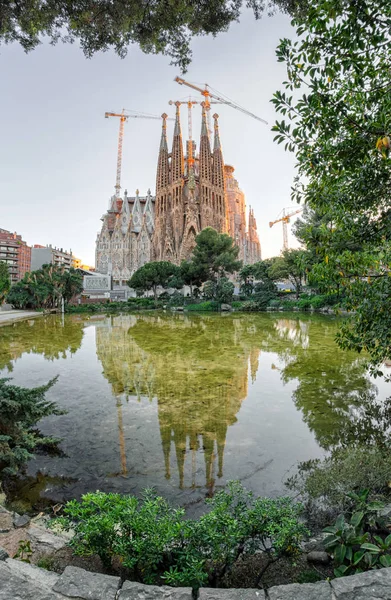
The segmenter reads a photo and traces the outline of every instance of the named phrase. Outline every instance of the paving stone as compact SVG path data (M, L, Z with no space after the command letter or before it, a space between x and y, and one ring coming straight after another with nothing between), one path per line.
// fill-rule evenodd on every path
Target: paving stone
M13 520L12 513L11 513L7 511L1 511L0 514L0 533L4 533L9 532L12 528L13 530Z
M27 514L23 515L15 514L14 518L13 519L13 524L15 528L20 528L24 527L29 524L31 519Z
M28 530L28 535L35 548L44 553L51 553L58 550L62 548L66 545L67 541L64 537L62 537L44 529L36 527L31 526Z
M335 595L335 600L391 600L391 568L387 568L335 579L330 582Z
M330 558L327 552L321 551L312 551L308 553L307 557L307 561L313 563L323 564L326 565L330 562Z
M90 600L115 600L120 584L120 578L102 574L89 572L77 567L68 566L64 571L53 588L53 592L58 592L69 598L74 598Z
M192 600L192 588L172 588L165 586L148 586L135 582L125 581L119 593L118 600Z
M199 600L265 600L265 594L263 590L251 589L227 589L205 588L201 588L199 592Z
M292 584L273 587L268 590L268 594L269 600L332 600L332 591L328 582L321 582L320 583L310 584Z
M4 548L0 547L0 561L5 561L8 557L9 559L9 554L7 552Z
M52 588L59 577L59 575L38 568L38 567L12 559L8 559L0 562L0 600L64 600L63 596L54 592Z

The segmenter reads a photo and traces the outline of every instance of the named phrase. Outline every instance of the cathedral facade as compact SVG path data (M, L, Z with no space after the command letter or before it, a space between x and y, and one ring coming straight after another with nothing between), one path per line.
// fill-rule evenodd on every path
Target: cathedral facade
M201 134L198 154L194 140L187 140L185 152L182 136L178 101L176 105L176 118L172 146L169 151L166 128L167 114L162 115L162 131L158 159L155 198L149 191L146 197L124 195L123 199L112 198L109 210L102 218L103 224L96 242L96 268L98 272L112 275L114 284L124 285L134 271L149 261L169 261L179 265L182 260L191 258L196 236L208 225L221 233L228 233L239 247L239 256L246 265L261 260L261 251L254 214L250 209L247 228L245 197L233 175L234 168L224 164L219 132L218 115L214 114L214 136L212 149L207 123L205 105L202 110Z

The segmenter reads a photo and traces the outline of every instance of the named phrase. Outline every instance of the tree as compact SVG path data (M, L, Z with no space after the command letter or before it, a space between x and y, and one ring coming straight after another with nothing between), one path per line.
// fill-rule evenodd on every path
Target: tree
M295 21L299 41L282 40L277 51L278 60L286 63L288 72L285 91L275 93L273 100L277 110L284 118L274 126L277 143L285 142L286 149L295 153L298 164L298 174L294 186L293 197L313 209L330 215L334 224L325 238L322 264L314 269L320 279L340 277L340 285L345 288L349 304L357 312L339 336L339 344L358 350L364 349L370 352L374 363L391 356L391 331L387 316L391 313L391 279L388 274L391 266L391 210L389 200L391 177L391 108L389 71L391 63L391 5L379 0L361 0L357 2L322 0L309 8L306 16ZM340 248L340 240L349 241L350 248Z
M193 287L199 287L203 284L205 280L203 277L202 269L198 266L193 261L189 260L185 260L181 262L180 269L180 278L184 285L188 285L190 288L190 295L193 296Z
M14 386L9 384L9 379L0 379L0 473L16 474L21 466L30 458L39 445L54 444L56 440L44 437L34 427L44 416L64 414L54 402L45 399L45 393L56 383L56 378L43 386L31 389Z
M141 292L152 290L154 295L155 305L157 302L157 291L158 287L169 288L170 279L174 276L179 277L180 273L179 269L175 264L165 261L147 263L141 267L135 272L127 283L129 287Z
M3 302L10 288L11 281L10 278L9 271L8 267L6 263L0 260L0 306Z
M40 269L24 275L23 279L12 286L8 295L8 300L14 307L23 309L28 308L36 309L39 308L54 308L59 306L62 298L67 302L74 296L80 293L83 289L83 280L81 275L72 267L68 270L64 267L60 267L50 264L46 264Z
M239 249L235 244L233 239L226 234L221 234L211 227L207 227L200 232L196 237L196 245L193 251L192 261L194 268L198 270L199 275L204 281L208 280L215 281L222 277L235 272L241 268L242 262L238 259Z
M234 290L234 284L225 277L222 277L216 281L217 280L210 280L205 283L203 290L203 294L206 299L210 300L214 300L220 303L228 303L232 302L233 298Z
M303 281L305 277L306 269L306 252L298 249L292 249L288 250L284 250L281 256L275 259L269 271L269 277L275 281L287 279L294 285L296 293L296 298L299 298L302 289Z
M185 71L191 60L190 42L192 37L210 34L215 36L220 32L227 31L231 23L239 20L243 5L252 8L256 18L260 18L267 4L262 0L200 0L196 1L186 0L145 2L141 0L85 0L81 2L73 0L23 0L23 2L0 2L0 43L9 43L15 41L27 52L35 48L40 42L43 36L48 36L52 44L60 40L64 42L78 41L86 57L90 57L99 51L106 51L112 47L120 57L124 57L130 44L137 44L144 53L170 55L173 64L178 65ZM297 10L306 10L307 0L274 0L269 4L293 15Z

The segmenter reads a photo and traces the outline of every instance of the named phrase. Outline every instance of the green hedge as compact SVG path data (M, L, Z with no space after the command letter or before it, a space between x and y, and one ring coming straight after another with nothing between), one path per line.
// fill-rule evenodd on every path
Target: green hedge
M216 312L220 310L220 305L218 302L214 301L206 301L196 304L191 304L186 307L186 310L190 311L211 312Z

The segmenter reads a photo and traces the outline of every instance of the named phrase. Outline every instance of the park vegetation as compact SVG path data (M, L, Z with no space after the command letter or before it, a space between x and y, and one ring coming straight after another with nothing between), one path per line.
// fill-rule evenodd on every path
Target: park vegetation
M11 282L8 267L6 263L0 260L0 305L3 303L11 286Z
M60 267L49 264L36 271L26 273L22 280L13 285L7 295L7 300L14 308L23 309L49 309L61 307L62 298L66 304L75 296L81 293L83 286L82 276L72 267L68 270L64 267Z
M62 414L56 403L45 398L45 394L55 384L56 379L51 380L45 385L31 389L10 385L9 379L3 378L0 382L0 476L9 475L15 475L34 454L39 449L45 447L54 447L58 441L51 437L45 437L34 427L43 417Z
M77 42L87 58L100 51L106 51L111 48L122 58L126 55L129 47L135 43L144 53L169 55L173 63L185 71L191 60L190 42L193 36L210 35L215 36L219 33L227 31L232 23L238 21L243 10L250 7L253 11L256 19L260 18L268 6L268 14L275 8L293 14L306 9L307 0L272 0L266 3L262 0L199 0L195 2L188 0L143 2L131 0L125 0L113 2L109 0L85 0L81 3L67 0L25 0L21 2L1 2L0 7L0 44L16 42L27 52L37 47L46 36L53 45L60 40L67 43Z
M71 529L76 533L70 543L75 553L82 555L98 554L106 567L111 567L113 559L119 559L129 578L148 584L167 584L173 586L190 586L196 589L203 586L221 587L228 573L238 561L261 550L267 559L264 566L258 575L258 583L262 585L262 576L270 565L284 556L297 557L302 539L308 532L300 518L301 506L289 498L256 498L238 482L230 482L225 490L217 492L214 497L206 500L208 511L198 519L185 518L185 509L172 507L165 499L148 490L140 497L98 492L85 494L80 501L74 500L67 503L64 510L65 516L54 522L67 529Z

